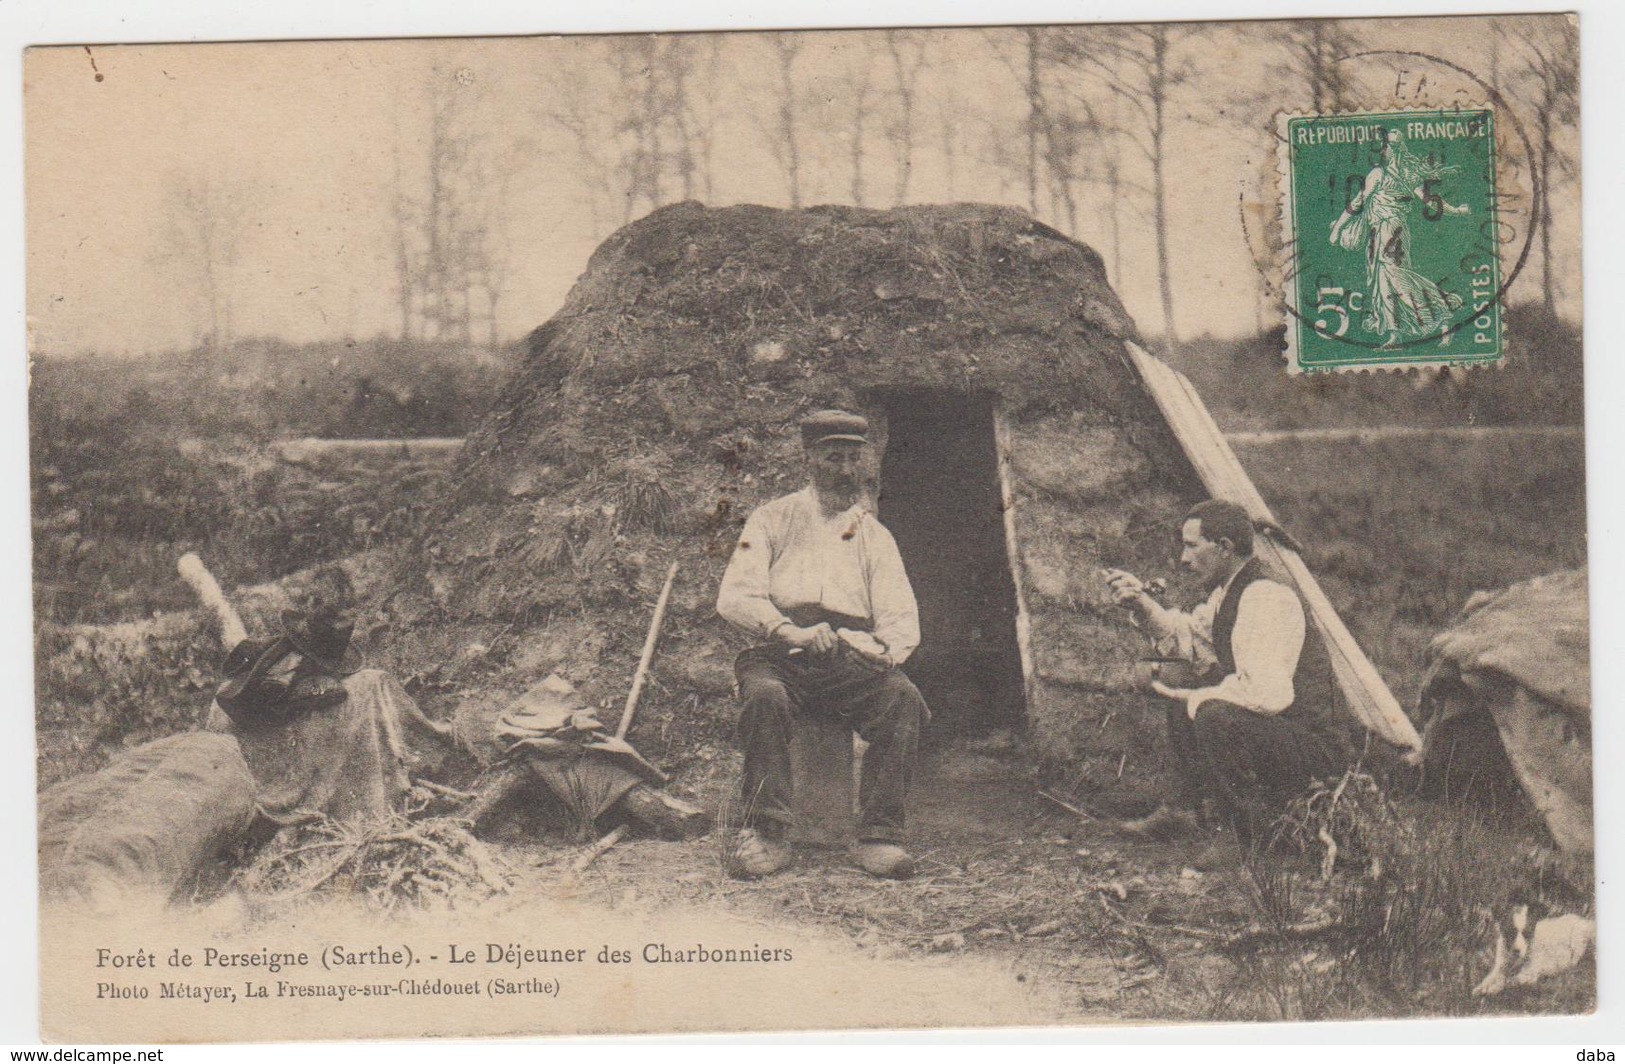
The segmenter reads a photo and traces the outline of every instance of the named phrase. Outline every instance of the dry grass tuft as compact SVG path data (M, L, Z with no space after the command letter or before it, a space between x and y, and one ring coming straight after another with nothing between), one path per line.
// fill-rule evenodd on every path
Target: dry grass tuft
M1466 1015L1489 1008L1470 993L1488 966L1496 916L1514 903L1556 894L1549 858L1528 838L1469 810L1443 805L1397 803L1367 774L1352 770L1339 780L1319 785L1292 804L1278 824L1275 839L1319 858L1317 872L1264 855L1249 863L1250 895L1258 921L1232 952L1240 986L1255 1015L1295 1021L1419 1013ZM1583 998L1587 992L1580 980L1562 994Z
M411 823L399 818L344 824L327 818L283 829L236 879L239 886L259 899L276 905L317 893L360 895L372 906L388 913L399 908L444 909L482 901L509 890L511 875L502 862L469 832L465 822L451 818L432 818Z
M671 471L658 459L647 455L624 459L605 478L600 490L604 503L614 511L622 528L664 534L677 531L682 507L682 502L669 485Z

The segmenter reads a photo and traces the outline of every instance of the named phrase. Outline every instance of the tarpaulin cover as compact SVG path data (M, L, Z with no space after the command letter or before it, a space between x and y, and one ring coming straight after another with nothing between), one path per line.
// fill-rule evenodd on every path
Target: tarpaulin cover
M1469 600L1456 624L1435 638L1430 649L1431 671L1452 670L1470 682L1472 677L1505 676L1543 699L1560 704L1588 718L1591 711L1587 571L1583 568L1542 576L1495 592L1479 592Z
M1430 664L1418 710L1429 761L1442 754L1466 718L1489 713L1518 783L1541 815L1558 845L1566 850L1588 852L1593 848L1591 715L1588 606L1585 568L1542 576L1495 592L1480 592L1470 599L1456 625L1435 638L1429 652Z
M503 714L497 726L498 737L510 743L509 756L518 756L571 813L575 823L584 830L640 782L663 784L667 777L638 754L629 744L613 735L582 702L572 686L556 673L530 689Z
M66 780L45 792L40 801L39 853L44 894L118 906L143 895L163 901L185 892L207 865L234 845L255 819L255 785L234 737L196 731L157 740L121 754L99 772Z
M326 816L338 821L374 819L399 811L410 791L409 754L402 730L422 717L411 697L386 671L369 669L345 677L346 700L342 704L312 712L292 722L249 728L232 727L216 705L211 711L210 729L229 728L241 744L243 755L255 780L260 808L268 818L285 825Z

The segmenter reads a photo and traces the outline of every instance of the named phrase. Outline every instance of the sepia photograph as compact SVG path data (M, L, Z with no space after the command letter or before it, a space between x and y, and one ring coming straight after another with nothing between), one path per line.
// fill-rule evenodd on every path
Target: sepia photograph
M1590 1015L1599 1007L1581 279L1580 18L1543 14L35 46L22 57L41 1037L51 1043L152 1043L1322 1022Z

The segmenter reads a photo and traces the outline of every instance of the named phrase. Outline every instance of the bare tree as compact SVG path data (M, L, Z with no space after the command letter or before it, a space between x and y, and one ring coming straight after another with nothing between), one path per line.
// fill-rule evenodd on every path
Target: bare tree
M1563 131L1572 128L1578 117L1578 44L1576 24L1571 16L1509 21L1505 30L1516 66L1509 74L1509 81L1526 91L1536 117L1535 169L1539 180L1535 205L1542 257L1541 285L1544 308L1549 315L1556 315L1556 293L1552 270L1551 231L1553 184L1559 177L1571 179L1578 173L1574 154L1560 141Z
M918 32L887 30L884 35L885 48L889 57L897 111L895 120L889 130L889 138L894 152L896 179L894 202L899 205L907 201L912 174L915 137L916 105L920 78L926 59L928 40Z
M775 77L772 88L774 105L770 124L769 147L773 156L785 174L791 208L801 207L801 150L799 127L800 96L795 76L795 63L803 46L797 34L780 32L765 35L765 40L772 52L775 63Z
M1045 103L1043 72L1043 29L1028 26L1023 32L1025 51L1025 94L1028 112L1025 128L1027 151L1027 188L1029 212L1036 217L1038 213L1038 194L1040 145L1047 118Z
M571 169L580 176L593 231L602 232L608 227L608 218L624 211L625 196L621 184L612 106L604 105L623 89L618 79L608 84L593 76L600 70L613 68L612 53L618 41L585 41L574 62L550 66L542 72L540 89L542 121L566 132L575 158Z
M1298 77L1306 89L1310 106L1316 114L1349 110L1356 103L1353 67L1342 60L1361 51L1364 46L1355 30L1346 21L1315 19L1280 24L1270 27L1287 53L1287 65Z
M421 285L417 273L419 258L414 251L414 236L420 231L421 223L417 216L416 201L407 189L402 153L402 134L398 120L395 126L392 153L394 167L391 204L391 251L394 267L400 339L408 339L415 335L418 309L417 301L421 292Z
M595 231L602 231L610 221L627 222L637 215L679 199L712 196L713 148L718 117L717 96L722 80L723 38L719 35L648 35L615 38L584 47L576 62L552 67L542 75L540 112L544 122L567 133Z
M403 338L473 340L477 328L494 343L497 336L497 313L507 276L507 255L502 223L512 172L511 155L479 132L475 114L482 95L475 73L465 67L452 72L437 67L431 72L427 88L427 124L417 170L408 170L397 145L397 178L393 209L395 225L394 252Z
M1102 178L1106 189L1106 200L1112 250L1111 282L1119 285L1123 284L1122 265L1122 217L1126 200L1125 190L1131 185L1123 170L1123 136L1121 132L1121 98L1113 93L1110 102L1108 125L1109 135L1102 138L1101 167Z
M698 194L709 201L713 191L712 154L717 116L717 90L721 68L723 37L719 35L691 36L679 35L668 38L674 58L672 108L676 120L679 145L679 173L683 197L688 200Z
M1143 156L1152 174L1151 202L1161 306L1166 339L1177 342L1178 335L1171 283L1168 241L1167 144L1174 95L1194 74L1189 58L1180 56L1179 40L1198 30L1165 24L1148 24L1069 30L1058 41L1072 65L1093 71L1102 85L1122 101L1128 118L1120 130Z
M237 276L241 245L249 220L250 190L239 182L230 182L207 175L190 173L173 178L170 187L167 231L158 259L175 263L188 278L201 305L202 347L214 353L226 349L234 338L234 316Z
M611 53L616 72L617 99L611 99L611 112L615 125L615 138L620 147L619 164L623 193L621 223L629 222L637 213L640 206L647 210L661 205L665 199L662 185L664 154L663 138L666 108L662 93L663 72L659 68L660 38L654 35L636 35L614 41Z
M1036 27L1025 27L1016 31L1014 55L1005 46L1005 31L990 31L989 40L995 54L1019 81L1025 113L1021 128L1024 162L1018 169L1025 186L1028 212L1036 218L1041 216L1040 190L1047 184L1043 173L1050 128L1047 68L1053 52L1052 35L1057 31ZM995 157L1006 158L1010 155L1007 143L995 147ZM1003 142L1002 131L995 127L995 136Z
M935 99L935 106L946 195L951 200L958 198L959 148L959 139L964 121L964 103L950 82L940 87Z
M854 205L862 206L866 205L866 180L867 134L874 96L872 57L865 48L855 50L855 60L845 73L843 80L849 102L849 113L842 132L849 173L849 197Z

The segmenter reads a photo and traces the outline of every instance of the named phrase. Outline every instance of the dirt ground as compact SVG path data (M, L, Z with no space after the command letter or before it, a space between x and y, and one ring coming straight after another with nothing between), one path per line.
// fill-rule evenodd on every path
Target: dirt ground
M1214 1011L1200 988L1219 985L1233 969L1212 945L1250 920L1246 883L1232 839L1225 837L1166 843L1126 842L1103 823L1085 821L1042 798L1031 763L1000 733L988 739L947 741L925 752L911 808L911 848L920 871L908 881L877 880L856 869L845 849L800 849L792 869L763 881L743 882L728 877L723 867L733 833L726 827L686 843L632 838L599 856L580 881L586 899L608 904L630 893L663 905L727 911L825 937L880 956L954 955L999 965L1061 1007L1068 1021L1211 1019ZM724 814L737 759L728 755L676 788ZM515 864L559 872L581 853L529 843L511 846Z
M845 849L799 849L792 868L765 881L743 882L726 876L730 790L737 782L738 756L728 751L688 765L672 789L718 813L723 827L685 843L632 837L600 855L579 878L565 872L584 850L580 844L511 839L503 847L524 882L566 882L590 905L638 904L658 912L708 912L747 919L885 962L933 961L1004 973L1062 1023L1259 1021L1487 1013L1581 1012L1593 1007L1596 980L1590 966L1493 1001L1469 999L1464 991L1488 969L1491 938L1458 976L1472 981L1450 990L1373 998L1341 979L1348 946L1317 939L1238 952L1226 940L1264 927L1263 893L1290 898L1297 912L1333 912L1349 883L1343 872L1322 883L1318 853L1273 855L1247 864L1227 833L1163 842L1126 841L1106 821L1080 818L1045 799L1031 761L1004 732L989 737L942 740L925 750L911 807L911 847L920 870L908 881L879 881L856 869Z

